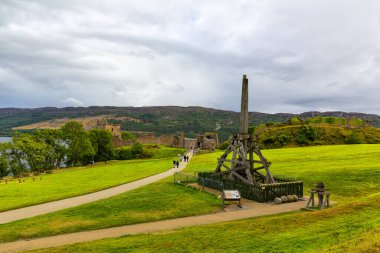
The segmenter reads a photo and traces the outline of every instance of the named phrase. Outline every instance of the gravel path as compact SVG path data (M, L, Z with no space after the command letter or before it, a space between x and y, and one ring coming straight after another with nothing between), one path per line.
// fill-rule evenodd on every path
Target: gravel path
M149 233L186 227L202 225L235 220L254 217L281 213L298 210L306 205L306 201L301 201L279 205L259 204L255 205L251 208L244 210L225 212L196 216L172 219L168 220L146 223L101 229L54 236L30 240L24 240L1 244L0 245L0 252L4 253L15 252L52 247L96 240L101 239L110 238L143 233Z
M182 162L178 168L172 168L167 171L135 181L89 194L79 196L60 200L46 203L13 210L2 212L0 214L0 224L4 224L10 222L31 217L57 211L68 208L77 206L88 203L107 198L132 190L140 187L160 180L173 175L174 172L180 171L185 168L187 164L186 162ZM192 152L189 152L188 156L191 158L192 156Z

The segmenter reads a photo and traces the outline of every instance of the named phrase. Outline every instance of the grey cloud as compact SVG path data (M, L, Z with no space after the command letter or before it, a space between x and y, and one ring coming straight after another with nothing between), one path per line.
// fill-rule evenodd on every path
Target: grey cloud
M0 2L0 71L0 106L66 106L70 97L86 105L110 105L141 106L174 104L184 106L195 105L234 110L239 110L240 87L242 74L247 74L250 80L250 110L269 112L298 112L321 109L357 111L379 113L380 108L376 100L379 95L380 61L380 2L373 0L358 1L328 0L317 1L303 0L289 2L279 1L204 1L196 3L189 1L166 1L164 5L160 2L116 0L110 2L81 0L70 3L56 0L42 1L5 1Z

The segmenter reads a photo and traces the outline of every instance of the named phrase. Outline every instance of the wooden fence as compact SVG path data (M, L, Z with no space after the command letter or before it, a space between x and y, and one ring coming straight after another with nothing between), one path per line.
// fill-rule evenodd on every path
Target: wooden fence
M303 197L303 181L292 181L287 179L281 178L274 178L277 183L271 184L265 184L253 185L238 181L234 181L228 178L224 177L208 172L198 172L198 183L202 182L206 187L215 188L216 184L213 182L216 181L223 183L223 189L239 190L242 197L248 199L253 200L259 202L264 202L273 201L274 198L286 195L296 195L299 197ZM210 179L201 181L200 177L201 178Z

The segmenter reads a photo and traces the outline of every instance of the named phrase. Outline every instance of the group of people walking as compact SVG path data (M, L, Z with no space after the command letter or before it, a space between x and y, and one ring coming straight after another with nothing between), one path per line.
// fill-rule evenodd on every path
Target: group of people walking
M180 163L181 161L182 163L182 158L184 162L188 162L189 160L189 156L185 155L182 157L182 155L178 155L179 159L180 160L173 160L173 166L174 168L178 168Z

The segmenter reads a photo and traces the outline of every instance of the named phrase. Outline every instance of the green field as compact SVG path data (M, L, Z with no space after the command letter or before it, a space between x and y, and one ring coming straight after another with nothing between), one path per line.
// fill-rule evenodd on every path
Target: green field
M314 186L317 181L323 181L332 193L331 199L338 202L334 207L316 212L299 211L273 216L260 217L238 221L195 227L186 228L173 231L145 235L127 236L119 238L102 240L38 251L39 252L187 252L337 252L379 252L380 226L380 145L344 145L340 146L324 146L304 148L294 148L275 150L263 150L264 155L273 163L272 174L295 177L304 181L306 190ZM214 154L202 155L193 158L187 169L189 171L196 170L200 171L214 170L216 159L221 153Z
M355 198L359 198L378 191L380 182L380 145L361 145L348 145L318 146L302 148L294 148L262 150L263 155L272 163L270 170L275 176L295 178L304 181L305 195L308 189L314 187L316 182L321 181L325 183L326 188L332 189L334 199L338 201L343 200L351 200ZM216 166L216 160L223 152L216 152L211 154L195 157L187 167L186 171L213 171Z
M171 177L163 180L117 196L72 208L48 214L22 220L0 225L0 242L10 241L40 237L66 233L133 224L195 215L217 211L221 209L221 201L211 194L201 192L192 188L187 188L181 185L173 184Z
M8 210L71 197L93 192L108 188L162 172L172 167L172 158L164 158L162 159L137 160L121 161L111 161L106 164L102 163L90 166L59 170L55 170L53 174L39 176L35 177L35 181L28 177L25 182L19 183L17 179L7 184L3 180L0 184L0 211Z
M187 149L181 148L169 148L162 145L157 145L153 144L155 145L144 145L144 148L151 151L153 154L152 158L156 159L172 157L177 157L178 154L182 154L183 155L186 150Z

